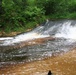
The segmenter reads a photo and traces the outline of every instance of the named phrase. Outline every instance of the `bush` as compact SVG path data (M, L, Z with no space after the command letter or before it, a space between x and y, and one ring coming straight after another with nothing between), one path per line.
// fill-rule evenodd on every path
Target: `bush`
M71 13L76 12L76 0L72 0L71 2L70 0L68 7L68 11Z
M74 17L76 14L75 15L76 11L76 0L0 0L0 15L1 13L0 18L0 29L1 27L4 31L7 27L7 30L16 30L16 29L21 27L21 28L25 27L27 28L31 27L35 27L35 25L32 25L34 24L33 22L35 22L37 25L37 23L41 23L41 22L45 21L45 20L48 15L48 18L56 18L54 19L63 18L67 18L65 17L72 18L76 18ZM30 23L32 23L33 23L31 26ZM27 26L28 24L29 26Z

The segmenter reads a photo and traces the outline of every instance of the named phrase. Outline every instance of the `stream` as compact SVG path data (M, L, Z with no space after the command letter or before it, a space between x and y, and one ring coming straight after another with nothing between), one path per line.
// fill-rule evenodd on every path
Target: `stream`
M39 26L33 30L29 32L25 33L12 37L5 37L7 38L1 37L0 40L0 67L3 67L4 65L11 64L21 63L34 61L35 60L40 60L45 58L50 57L53 55L57 55L55 54L60 53L66 52L76 47L76 20L60 20L56 21L47 21ZM13 47L20 43L25 41L26 42L36 39L42 38L46 38L47 37L51 37L56 39L52 40L49 40L41 44L29 45L31 46L26 46L19 48L12 48L12 49L9 47L13 46Z

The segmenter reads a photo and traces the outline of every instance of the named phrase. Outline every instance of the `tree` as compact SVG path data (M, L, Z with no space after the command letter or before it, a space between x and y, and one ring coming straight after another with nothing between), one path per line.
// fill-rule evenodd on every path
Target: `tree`
M2 5L2 0L0 0L0 13L1 15L3 10Z

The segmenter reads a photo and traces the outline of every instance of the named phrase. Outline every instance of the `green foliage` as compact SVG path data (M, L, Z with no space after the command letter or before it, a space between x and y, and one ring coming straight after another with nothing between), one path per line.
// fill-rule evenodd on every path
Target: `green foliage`
M2 23L1 23L1 27L5 29L6 27L10 27L10 29L14 29L15 27L20 27L21 26L22 27L26 23L26 21L24 17L22 17L22 14L21 14L22 12L21 11L22 11L22 8L19 7L19 5L16 5L17 3L15 1L11 0L6 1L6 0L3 0L3 2L2 3L4 4L2 5L4 9L4 14L2 15L2 18L3 20L1 21ZM18 4L21 2L18 2ZM20 1L20 0L19 0Z
M40 23L44 21L45 21L46 17L53 19L52 18L58 19L61 18L59 19L66 18L76 18L76 13L75 15L76 11L76 0L0 0L0 29L7 31L11 31L15 30L15 31L19 29L22 30L25 26L25 29L29 28L33 28L37 26L34 24Z
M71 13L76 12L76 0L71 0L69 3L68 7L68 11Z
M37 23L35 22L31 22L27 23L27 25L25 27L25 29L32 29L36 27Z
M35 21L41 18L42 18L42 16L44 15L44 11L43 13L42 8L38 8L37 6L32 7L34 6L30 7L28 6L25 13L25 18L29 21Z
M0 23L1 27L1 28L5 29L5 28L9 29L6 27L10 27L11 30L14 30L14 28L23 27L25 26L27 22L31 21L35 21L38 20L43 17L44 13L43 9L42 8L38 8L35 4L35 2L34 4L35 0L31 0L31 3L30 0L7 0L9 1L5 0L2 0L2 6L4 9L4 14L0 15L2 16L1 25Z

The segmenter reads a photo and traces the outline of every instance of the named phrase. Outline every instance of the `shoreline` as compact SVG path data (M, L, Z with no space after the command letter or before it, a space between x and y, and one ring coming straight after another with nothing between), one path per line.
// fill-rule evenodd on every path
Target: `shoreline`
M8 32L0 31L0 37L13 37L18 35L21 34L29 32L33 30L33 28L29 29L29 27L27 30L19 31L14 31Z

